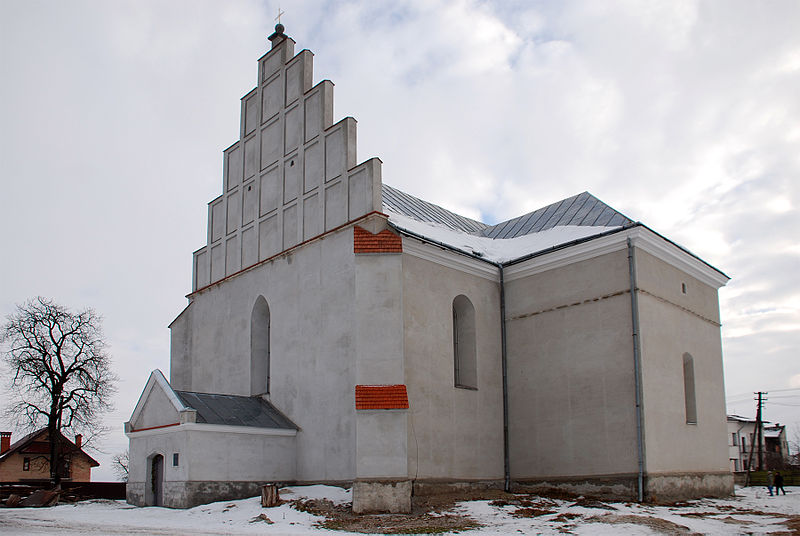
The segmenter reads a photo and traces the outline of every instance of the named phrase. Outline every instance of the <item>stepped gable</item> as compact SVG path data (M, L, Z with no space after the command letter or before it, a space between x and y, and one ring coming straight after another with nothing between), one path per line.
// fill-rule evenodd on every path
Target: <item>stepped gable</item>
M306 49L294 54L295 41L283 33L283 26L270 37L272 49L258 60L258 86L241 98L240 139L224 151L222 195L209 202L207 244L194 253L192 291L198 290L371 212L381 210L381 161L374 157L358 165L356 154L356 121L351 116L333 123L333 83L325 79L313 86L313 54Z

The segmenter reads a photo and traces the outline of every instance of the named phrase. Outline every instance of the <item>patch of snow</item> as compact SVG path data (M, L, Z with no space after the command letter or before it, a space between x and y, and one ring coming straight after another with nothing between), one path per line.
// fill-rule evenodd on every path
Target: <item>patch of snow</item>
M788 528L781 523L792 515L800 515L800 487L789 487L785 496L769 496L764 487L737 488L735 497L728 499L709 499L694 501L684 506L658 506L625 502L603 502L596 507L564 500L532 498L536 508L552 512L532 517L514 517L517 506L494 506L487 500L466 501L456 505L453 511L468 515L484 526L460 533L476 536L497 536L513 534L559 535L565 532L581 535L646 535L678 532L675 525L685 527L691 532L708 535L751 534L758 535L785 532ZM90 533L125 536L190 534L202 536L216 534L244 535L253 534L292 536L354 534L317 528L313 525L323 518L295 510L288 504L262 509L259 496L242 500L217 502L185 510L151 507L133 507L122 501L97 500L46 508L0 508L0 533L4 536L39 535L65 536ZM280 497L287 501L300 498L327 499L339 504L350 502L352 491L336 487L318 485L281 488ZM259 518L263 513L272 524Z
M398 228L430 239L442 243L471 255L477 255L492 262L503 263L534 253L542 251L577 240L593 236L622 228L618 226L559 226L543 231L509 239L495 239L487 237L477 236L454 230L440 224L419 221L407 216L386 211L390 222Z
M292 500L300 498L309 499L327 499L336 504L343 504L352 502L352 490L333 486L323 485L310 485L308 486L291 486L280 489L280 496L282 500Z

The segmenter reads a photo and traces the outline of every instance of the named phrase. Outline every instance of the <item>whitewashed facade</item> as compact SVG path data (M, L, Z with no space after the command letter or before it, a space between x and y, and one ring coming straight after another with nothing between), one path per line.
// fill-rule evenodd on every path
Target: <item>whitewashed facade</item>
M405 511L412 495L463 485L524 488L561 487L585 493L647 499L666 499L729 494L733 489L725 451L724 398L717 290L728 277L670 241L585 194L531 214L552 224L535 232L533 217L491 227L382 186L380 159L356 160L356 120L333 121L333 85L327 80L313 85L311 52L294 53L294 42L279 30L271 37L272 49L259 60L259 85L242 99L241 139L225 151L224 193L209 204L208 244L194 253L193 286L186 309L173 321L169 380L154 371L126 428L130 441L129 502L179 507L250 494L266 481L355 484L354 507L357 511ZM262 409L241 418L224 408L256 406Z

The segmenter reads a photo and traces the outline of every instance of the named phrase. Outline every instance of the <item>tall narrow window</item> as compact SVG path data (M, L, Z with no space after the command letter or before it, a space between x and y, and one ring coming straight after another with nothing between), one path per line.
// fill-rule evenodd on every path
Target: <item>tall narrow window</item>
M270 364L270 311L267 303L263 296L259 296L256 300L251 317L251 395L269 394Z
M693 357L686 352L683 356L683 369L684 387L686 424L697 424L697 419L695 388L695 380L693 362Z
M473 305L465 295L458 295L453 302L453 330L455 386L463 388L474 389L478 388L477 373L475 313Z

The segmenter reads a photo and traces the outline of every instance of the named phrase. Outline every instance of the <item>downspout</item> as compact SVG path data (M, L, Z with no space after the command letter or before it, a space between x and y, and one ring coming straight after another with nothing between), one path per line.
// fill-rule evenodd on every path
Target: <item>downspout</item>
M642 408L640 339L638 304L637 287L635 264L635 255L631 239L627 237L627 246L629 270L631 304L634 365L635 397L637 440L638 474L637 482L638 494L638 501L643 503L644 499L643 481L644 463L643 427Z
M479 255L467 253L450 245L401 228L394 227L399 233L453 252L497 267L499 272L500 292L501 348L502 387L503 405L503 439L504 461L504 490L509 492L511 487L510 476L509 436L508 429L509 418L507 360L507 347L505 301L504 270L503 264L486 259Z
M498 263L500 288L500 308L501 330L501 357L502 379L503 411L503 437L504 459L504 489L507 493L511 491L510 478L509 444L509 419L508 396L507 355L506 323L505 304L504 269L502 264Z

